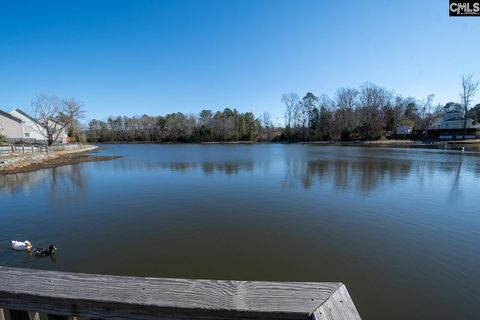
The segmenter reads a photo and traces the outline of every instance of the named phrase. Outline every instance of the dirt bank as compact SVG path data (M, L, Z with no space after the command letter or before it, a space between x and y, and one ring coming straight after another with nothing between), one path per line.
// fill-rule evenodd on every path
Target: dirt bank
M448 141L448 144L465 144L472 145L476 144L480 145L480 139L472 139L470 140L458 140Z
M44 153L24 154L12 154L0 156L0 174L24 173L47 168L52 168L65 165L76 164L86 162L106 161L118 158L118 156L95 156L88 153L100 149L96 146L88 145L81 148L73 150L52 152L48 154Z

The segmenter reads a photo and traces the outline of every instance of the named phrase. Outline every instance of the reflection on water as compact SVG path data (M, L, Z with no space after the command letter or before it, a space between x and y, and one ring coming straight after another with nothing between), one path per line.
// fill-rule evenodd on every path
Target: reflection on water
M332 182L332 187L339 190L355 189L359 191L372 191L387 184L393 184L413 173L421 180L436 174L441 173L452 177L452 189L458 189L458 182L461 174L462 158L449 162L404 160L394 161L389 160L364 162L360 161L332 160L306 161L290 161L286 163L286 172L282 184L291 188L300 185L309 190L314 183ZM0 191L9 194L23 190L29 193L35 185L42 183L45 178L50 180L50 190L53 194L57 193L59 188L75 189L75 193L84 193L89 177L77 166L64 166L56 168L16 174L0 175ZM216 174L235 175L242 171L253 173L256 163L252 161L244 162L227 162L223 163L207 162L198 163L190 162L180 162L153 164L132 164L127 161L115 165L115 169L124 171L134 168L140 168L149 170L156 169L165 169L182 173L194 170L200 170L206 175ZM467 172L480 176L480 164L466 168Z
M299 184L306 189L310 189L314 183L322 184L327 183L337 190L346 190L353 189L364 192L374 191L378 188L387 188L391 185L403 180L414 173L419 181L423 181L434 175L440 174L451 177L452 193L458 190L458 182L461 174L462 158L453 161L445 162L440 162L433 160L422 161L408 160L398 160L392 161L391 159L383 160L371 159L370 161L324 160L300 162L288 162L286 169L286 177L283 183L285 186L294 187ZM475 171L471 165L467 170L467 174L474 174L478 176L478 166Z
M4 175L0 175L0 191L7 194L11 194L17 192L21 189L28 193L32 190L32 187L42 182L50 173L46 170L33 171L35 172L12 174Z
M283 160L283 178L278 181L281 186L291 189L300 186L307 190L316 185L329 185L333 189L339 191L355 190L366 193L374 191L379 188L388 188L414 174L420 187L432 177L439 174L450 178L444 182L450 186L449 201L454 203L461 195L460 180L462 173L480 177L480 162L476 160L476 153L464 154L453 152L423 150L419 157L405 157L406 151L402 149L375 149L357 148L355 157L351 157L349 152L325 156L324 152L311 151L294 155L287 154ZM10 195L20 191L28 193L38 184L45 185L49 190L48 196L57 204L71 202L74 197L85 198L88 187L89 173L77 165L72 165L24 173L0 175L0 192ZM252 174L257 169L268 170L272 159L248 160L237 161L230 159L211 161L184 162L173 158L171 162L144 161L145 159L127 158L112 163L114 171L155 170L167 170L179 173L199 171L208 176L214 174L237 175L242 172ZM462 169L463 159L468 159L468 165Z
M0 265L69 271L146 276L225 279L304 281L340 281L346 284L364 319L475 319L480 318L480 223L477 191L480 181L480 153L449 150L372 148L294 145L113 145L98 154L124 156L115 160L66 166L27 173L0 176L0 216ZM13 239L25 239L43 247L55 242L59 250L56 262L10 251L7 243Z
M228 175L233 175L237 174L242 171L252 172L254 168L254 162L250 161L245 163L239 162L230 162L220 163L208 162L198 163L176 162L162 165L161 168L167 169L180 172L185 172L191 170L196 170L200 169L206 175L210 175L216 173L222 173Z
M85 198L88 181L88 173L82 170L80 165L68 165L59 167L23 173L0 175L0 192L10 196L19 192L29 193L33 191L35 186L42 185L50 190L48 194L54 204L61 204L70 203L75 198Z
M325 157L317 152L310 152L293 157L286 155L284 161L284 178L279 182L283 187L294 188L300 185L305 189L311 189L314 184L328 184L334 189L339 191L352 189L363 192L374 191L378 188L387 188L413 174L421 185L428 178L438 174L450 177L451 190L449 198L453 202L458 195L463 158L469 159L469 165L464 168L465 173L480 177L480 162L476 161L476 154L470 154L464 155L457 152L451 152L447 154L440 152L424 151L424 156L407 158L395 158L395 154L404 156L407 151L396 149L381 149L377 150L356 148L360 150L360 156L355 157ZM19 191L30 192L34 186L49 181L50 196L55 200L64 201L70 201L73 196L85 196L89 176L80 166L74 165L25 173L0 175L0 192L11 194ZM180 173L187 173L191 171L200 171L207 176L214 174L236 175L242 172L253 173L256 169L268 170L271 162L249 160L237 161L229 160L185 162L174 159L170 162L158 162L129 157L112 163L115 171L150 170L168 170ZM368 151L369 157L361 156L364 151ZM386 157L377 156L392 153Z

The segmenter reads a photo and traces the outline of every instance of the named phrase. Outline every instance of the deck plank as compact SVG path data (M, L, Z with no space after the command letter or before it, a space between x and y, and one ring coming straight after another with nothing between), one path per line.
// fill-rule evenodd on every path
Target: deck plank
M313 320L360 320L360 317L352 300L345 286L341 285L314 313Z
M52 314L108 319L125 319L129 318L144 319L227 319L235 318L242 319L307 319L330 297L341 287L342 283L330 282L323 283L307 282L259 282L243 281L172 279L99 275L0 267L0 306L13 309L22 306L22 310L41 312Z

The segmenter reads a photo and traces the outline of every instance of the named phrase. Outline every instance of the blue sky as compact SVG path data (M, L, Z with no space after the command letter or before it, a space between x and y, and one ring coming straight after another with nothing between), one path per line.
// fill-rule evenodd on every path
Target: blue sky
M435 103L458 100L460 75L473 72L480 79L479 51L480 17L448 17L448 1L437 0L416 2L394 1L269 1L265 0L181 1L0 1L0 109L9 110L15 106L30 112L30 101L39 93L55 94L62 97L76 97L85 102L88 118L105 118L110 115L163 114L177 111L198 113L202 108L219 109L230 107L259 114L269 111L274 119L282 119L283 109L280 99L282 93L295 92L301 95L308 91L333 96L337 88L343 86L358 86L367 80L404 94L422 97L435 93Z

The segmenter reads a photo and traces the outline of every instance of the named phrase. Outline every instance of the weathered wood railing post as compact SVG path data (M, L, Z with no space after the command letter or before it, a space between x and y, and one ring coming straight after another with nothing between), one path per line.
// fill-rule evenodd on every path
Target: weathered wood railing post
M9 319L12 320L30 320L29 315L29 313L25 311L14 310L10 309L12 310L8 310L9 314Z
M233 319L254 320L258 319L309 320L356 320L360 318L354 305L344 285L340 283L294 282L262 282L215 280L168 279L97 275L0 267L0 308L4 308L4 314L8 314L10 319L4 320L28 320L28 312L34 312L34 317L30 316L30 320L41 320L42 314L48 314L48 320L65 320L70 316L94 319L119 320L129 319L138 320L226 320Z

